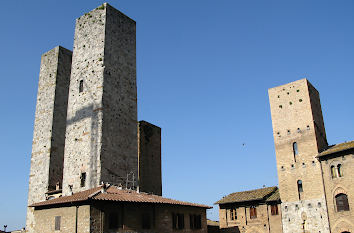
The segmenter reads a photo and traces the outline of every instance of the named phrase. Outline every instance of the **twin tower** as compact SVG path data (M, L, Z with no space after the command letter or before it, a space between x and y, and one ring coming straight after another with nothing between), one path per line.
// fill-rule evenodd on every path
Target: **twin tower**
M42 55L37 97L29 185L28 205L48 199L53 194L65 195L99 186L103 182L130 188L139 187L140 191L162 195L161 176L161 128L144 121L137 122L136 52L136 24L137 23L106 3L77 19L76 23L73 52L61 47L57 47ZM27 219L27 228L30 223L31 207Z

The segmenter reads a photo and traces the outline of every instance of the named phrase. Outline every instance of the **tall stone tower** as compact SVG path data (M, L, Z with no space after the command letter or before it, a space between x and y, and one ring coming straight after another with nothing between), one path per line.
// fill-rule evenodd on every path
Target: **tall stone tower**
M39 79L33 137L31 161L31 166L29 180L28 205L38 202L46 200L46 194L52 191L61 189L63 176L63 166L67 105L71 67L72 52L59 46L42 55ZM34 223L33 212L33 208L29 207L27 211L26 228L31 232Z
M327 141L318 91L311 85L307 79L303 79L274 88L269 89L269 95L273 130L279 182L280 194L282 202L282 215L283 229L284 233L288 233L319 232L324 233L329 232L329 227L325 197L320 165L315 157L323 150L327 148Z
M63 196L71 193L96 187L102 182L108 182L112 184L133 186L138 177L137 140L137 99L136 76L136 25L134 21L109 5L105 4L77 19L76 23L68 105L65 150L63 187Z
M162 187L161 164L161 128L154 125L145 121L139 121L138 130L138 149L139 171L139 189L144 192L151 193L162 196Z

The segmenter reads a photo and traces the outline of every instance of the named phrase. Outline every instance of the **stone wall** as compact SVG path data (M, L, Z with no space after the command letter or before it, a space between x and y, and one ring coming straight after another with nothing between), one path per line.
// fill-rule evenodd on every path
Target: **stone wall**
M140 121L138 128L138 140L139 180L139 190L143 192L152 193L162 196L162 187L161 164L161 128L158 127L145 121Z
M173 205L167 205L140 203L103 202L96 203L88 205L68 206L44 208L36 209L34 213L37 223L35 227L35 232L47 233L52 232L57 232L54 230L55 224L55 217L59 215L61 219L60 228L60 232L65 233L74 233L77 224L77 232L82 233L95 232L118 233L116 232L137 233L188 233L192 232L199 233L207 233L206 211L204 208ZM184 214L184 229L172 229L172 213ZM190 229L190 214L201 215L202 224L201 229ZM117 214L119 228L115 229L109 229L109 217L112 212ZM142 216L146 213L151 224L149 229L143 229L142 224Z
M39 233L51 233L55 232L68 233L76 233L74 232L83 233L89 233L94 231L90 231L90 205L83 205L81 206L77 206L53 208L45 209L35 210L34 215L35 215L36 223L34 232ZM55 219L56 215L60 217L60 230L58 231L55 230Z
M71 68L71 60L72 52L59 46L42 55L38 87L37 100L34 127L29 181L28 204L29 205L46 199L46 192L55 189L58 183L59 187L62 185L63 169L63 163L65 136L68 90ZM34 224L33 219L33 208L28 208L27 213L26 226L27 230L31 232Z
M302 215L299 211L295 211L295 206L300 207L304 205L303 211L305 216L312 216L306 219L305 229L315 229L323 233L328 231L327 211L326 207L322 177L320 165L316 157L320 151L326 148L327 143L320 103L319 95L317 91L306 79L303 79L274 88L269 89L269 95L273 128L279 182L280 196L282 201L283 217L283 229L285 233L290 232L303 232L303 228L300 222L303 222ZM303 191L298 192L298 180L302 181ZM307 204L311 204L313 208L307 208ZM297 146L297 150L294 150L294 142ZM321 202L321 207L317 207L318 202ZM290 209L284 212L286 206Z
M249 232L270 233L281 233L282 231L281 211L280 204L277 204L279 212L278 215L272 215L270 205L264 204L255 204L257 213L257 218L250 219L250 208L243 206L235 206L232 204L225 205L221 205L219 211L220 227L221 229L228 228L233 229L237 229L241 232L245 233ZM232 221L230 210L232 208L236 208L236 212L237 218Z
M354 232L354 169L354 151L352 150L338 153L328 158L324 158L321 162L325 187L329 218L330 222L331 232L333 233L350 232ZM335 196L342 193L347 195L349 203L349 211L338 211L336 205ZM332 178L331 171L331 165L336 167L340 164L341 165L342 175L341 177L337 176Z
M131 180L138 177L137 146L137 118L136 67L135 22L107 4L105 4L77 19L75 33L72 70L68 107L67 128L64 167L64 180L63 191L64 195L98 186L102 182L108 182L112 184L125 184L128 173ZM82 173L86 173L86 179L83 186L81 180ZM80 93L80 83L82 83L83 89Z

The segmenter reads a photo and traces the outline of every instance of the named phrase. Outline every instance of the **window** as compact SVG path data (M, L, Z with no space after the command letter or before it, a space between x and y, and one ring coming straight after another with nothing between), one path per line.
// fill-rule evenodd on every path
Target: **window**
M172 216L172 228L175 229L184 229L184 214L177 214L173 213Z
M150 216L148 213L144 213L143 215L142 213L142 229L151 229L151 225Z
M118 217L118 213L116 212L111 212L113 213L109 213L108 219L109 223L108 222L109 228L110 229L118 229L119 225Z
M230 208L230 219L232 220L236 220L237 218L237 213L236 208L232 208L231 210Z
M331 174L332 178L336 178L337 176L336 168L333 164L331 167Z
M83 80L80 80L79 85L79 93L83 92Z
M201 229L201 215L190 214L190 229Z
M349 204L348 199L346 194L341 193L337 195L336 194L335 198L337 210L338 212L345 211L349 211Z
M254 219L257 218L257 211L255 206L251 206L253 207L250 207L250 219Z
M55 216L55 230L60 230L61 220L61 216Z
M337 165L338 177L342 177L343 176L342 169L342 165L340 164Z
M301 200L301 194L303 191L303 187L302 180L298 180L297 183L298 192L299 200Z
M277 204L273 204L272 206L271 204L271 215L278 215L279 213L278 209L278 205Z
M296 157L298 154L298 146L296 142L294 142L293 145L293 151L294 159L296 162Z
M80 180L80 185L81 187L85 187L86 179L86 172L82 172L84 173L81 173Z

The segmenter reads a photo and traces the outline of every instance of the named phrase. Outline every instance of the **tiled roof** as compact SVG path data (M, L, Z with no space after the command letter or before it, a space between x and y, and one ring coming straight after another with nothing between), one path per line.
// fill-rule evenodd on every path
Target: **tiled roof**
M351 142L347 142L334 145L330 146L329 147L329 148L319 154L317 157L321 157L335 153L347 150L352 149L354 148L354 141L349 141Z
M139 193L135 191L131 190L126 190L120 189L115 186L110 186L102 193L103 186L100 186L95 188L80 192L75 193L69 196L64 196L57 198L37 203L31 205L31 207L36 207L53 205L60 204L81 202L90 200L103 201L128 202L141 203L169 204L176 205L190 206L204 208L213 208L206 205L199 204L180 201L167 198L160 196L143 193Z
M266 199L266 202L279 201L280 201L280 196L279 189L276 189L274 193Z
M275 187L270 187L252 190L247 191L239 192L232 193L227 196L226 196L214 204L220 204L233 203L250 201L263 200L279 188Z

